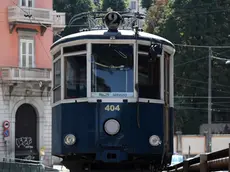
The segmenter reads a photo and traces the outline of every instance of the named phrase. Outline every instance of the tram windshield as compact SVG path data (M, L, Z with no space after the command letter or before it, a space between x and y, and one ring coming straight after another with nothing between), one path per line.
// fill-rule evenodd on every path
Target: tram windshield
M134 85L134 75L133 52L133 45L127 44L92 44L92 50L91 63L92 73L91 77L92 81L91 87L92 97L133 97Z

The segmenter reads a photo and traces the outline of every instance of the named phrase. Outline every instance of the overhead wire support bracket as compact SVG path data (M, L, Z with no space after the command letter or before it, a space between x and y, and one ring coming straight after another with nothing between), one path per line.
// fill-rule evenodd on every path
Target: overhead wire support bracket
M71 27L71 25L75 25L73 23L80 20L85 19L85 26L88 28L82 28L82 30L95 30L106 29L106 25L104 23L104 16L109 12L105 11L98 11L96 12L84 12L73 16L70 20L67 26L67 27ZM137 12L125 11L117 11L122 17L124 20L124 21L120 27L120 29L128 30L132 30L134 29L133 27L137 24L139 20L141 20L145 19L145 14ZM138 26L139 28L141 27L139 26Z

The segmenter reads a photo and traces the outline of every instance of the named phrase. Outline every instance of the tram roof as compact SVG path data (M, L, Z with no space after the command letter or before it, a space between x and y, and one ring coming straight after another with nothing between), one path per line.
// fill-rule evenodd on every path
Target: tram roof
M51 47L51 49L60 44L78 40L91 39L110 39L111 36L116 36L116 39L124 39L122 40L129 39L135 39L135 32L131 30L120 30L117 32L108 32L108 30L93 30L95 31L90 31L80 32L66 36L60 39L54 43L53 44ZM166 39L162 37L152 34L144 32L139 32L138 34L138 38L136 39L140 40L153 41L158 42L163 44L168 45L174 48L175 48L173 43Z

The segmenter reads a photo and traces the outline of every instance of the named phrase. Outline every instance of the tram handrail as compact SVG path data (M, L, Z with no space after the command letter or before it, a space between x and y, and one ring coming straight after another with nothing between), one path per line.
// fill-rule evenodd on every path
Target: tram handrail
M229 148L228 148L213 152L201 154L200 155L193 158L187 159L180 163L167 167L166 171L170 172L177 171L185 171L183 172L190 171L205 171L203 172L209 171L213 171L228 170L228 167L230 171L230 158L229 160L230 152L230 142L229 144Z

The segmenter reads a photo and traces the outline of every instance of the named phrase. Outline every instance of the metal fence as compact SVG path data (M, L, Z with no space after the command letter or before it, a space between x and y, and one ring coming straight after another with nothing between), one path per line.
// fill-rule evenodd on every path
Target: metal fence
M42 162L38 161L27 160L19 159L3 159L2 163L1 161L0 164L0 172L49 172L57 172L59 171L50 167L47 167L44 165L40 163Z
M229 143L229 148L214 152L202 154L193 158L188 159L181 163L176 164L172 166L169 166L167 169L168 172L179 171L189 172L201 171L201 172L214 171L226 170L230 171L230 161L229 157L230 153L230 145Z

